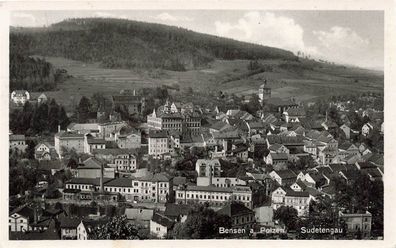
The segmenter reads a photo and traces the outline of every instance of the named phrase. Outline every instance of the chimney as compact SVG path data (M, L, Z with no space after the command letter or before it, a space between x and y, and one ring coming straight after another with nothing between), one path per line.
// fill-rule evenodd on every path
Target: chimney
M209 186L212 185L212 173L213 165L209 165Z
M34 210L34 223L37 223L38 219L37 207L35 205Z
M103 163L101 163L101 167L100 182L100 193L104 193L104 187L103 183L104 184L103 180L104 168Z
M62 126L58 125L58 133L61 131L61 127Z

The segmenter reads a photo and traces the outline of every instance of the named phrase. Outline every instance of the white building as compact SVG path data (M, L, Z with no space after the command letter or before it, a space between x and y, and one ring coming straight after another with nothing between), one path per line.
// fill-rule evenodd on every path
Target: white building
M16 104L20 105L24 105L26 102L30 100L30 95L28 91L24 90L16 90L11 93L11 100Z
M165 154L170 152L170 144L167 132L163 131L159 131L155 132L151 132L149 133L148 144L148 154L152 156L153 156L153 158L159 159Z

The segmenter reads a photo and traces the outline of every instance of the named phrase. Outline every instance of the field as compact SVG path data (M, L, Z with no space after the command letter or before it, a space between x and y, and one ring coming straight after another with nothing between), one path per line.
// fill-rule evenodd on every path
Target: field
M324 64L311 68L286 69L280 66L283 61L271 60L260 61L260 63L272 66L272 70L250 75L247 68L248 60L235 60L231 61L217 60L205 68L180 72L161 70L142 70L108 69L102 68L96 63L89 64L57 57L44 58L56 67L66 69L73 77L57 87L58 91L46 92L47 95L54 98L69 109L75 106L83 95L90 96L97 91L109 96L123 89L137 89L145 87L155 87L163 85L173 86L178 85L181 89L191 87L194 91L209 92L215 92L222 91L239 95L250 95L256 93L259 86L267 79L274 97L287 98L294 97L300 100L305 101L329 94L343 94L357 92L383 92L383 73L356 68Z

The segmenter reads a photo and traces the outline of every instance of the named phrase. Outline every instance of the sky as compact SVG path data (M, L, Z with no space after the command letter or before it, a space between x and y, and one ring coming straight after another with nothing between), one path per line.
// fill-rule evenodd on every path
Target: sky
M190 30L268 46L276 47L292 51L296 54L299 51L316 59L322 59L338 63L383 70L384 62L384 18L383 11L366 11L292 10L288 11L280 10L250 10L121 10L103 10L87 11L15 11L11 13L11 26L32 27L48 26L68 18L101 17L118 18L164 24L186 28Z

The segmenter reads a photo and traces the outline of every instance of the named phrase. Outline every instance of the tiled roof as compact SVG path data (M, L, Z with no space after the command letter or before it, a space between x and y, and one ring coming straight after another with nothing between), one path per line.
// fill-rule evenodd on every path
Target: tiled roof
M21 134L13 134L9 135L9 140L12 141L24 141L26 140L25 135Z
M167 202L166 207L164 214L165 215L169 217L173 218L177 217L181 215L188 215L192 208L191 205L180 204L168 203Z
M231 202L216 212L221 215L225 215L231 217L239 215L252 214L255 212L248 208L243 204L238 202Z
M173 220L166 216L159 213L155 213L152 218L152 221L157 223L168 228L171 228L173 226L174 222Z

